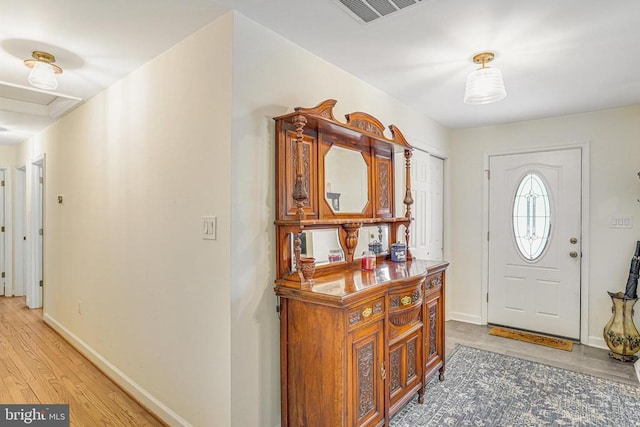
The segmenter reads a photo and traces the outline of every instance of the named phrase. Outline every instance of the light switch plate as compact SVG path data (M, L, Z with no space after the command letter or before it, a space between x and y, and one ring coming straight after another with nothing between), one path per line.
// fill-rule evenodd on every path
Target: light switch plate
M202 216L202 226L201 231L202 235L202 239L207 240L217 240L217 216Z

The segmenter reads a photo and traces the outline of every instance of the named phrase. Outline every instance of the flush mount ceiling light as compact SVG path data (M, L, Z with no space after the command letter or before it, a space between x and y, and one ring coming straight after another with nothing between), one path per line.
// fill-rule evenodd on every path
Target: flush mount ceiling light
M54 64L55 60L54 56L48 53L40 51L33 51L32 56L35 59L30 59L24 60L24 64L31 69L28 79L29 83L35 87L46 90L54 90L58 87L58 83L55 74L60 74L64 71L60 67Z
M482 65L480 68L472 72L467 76L464 103L475 105L486 104L496 102L506 97L506 92L502 74L500 70L496 68L490 68L485 65L494 60L494 53L490 52L484 52L478 54L473 57L473 62Z

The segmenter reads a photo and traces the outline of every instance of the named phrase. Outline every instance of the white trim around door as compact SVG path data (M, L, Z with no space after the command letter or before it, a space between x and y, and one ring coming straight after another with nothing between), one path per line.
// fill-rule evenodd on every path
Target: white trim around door
M27 168L25 162L15 167L15 185L14 198L15 202L14 217L14 236L13 243L14 261L13 290L15 296L25 296L27 287L26 283L27 277L26 269L27 255L26 251L27 221L26 211L27 183Z

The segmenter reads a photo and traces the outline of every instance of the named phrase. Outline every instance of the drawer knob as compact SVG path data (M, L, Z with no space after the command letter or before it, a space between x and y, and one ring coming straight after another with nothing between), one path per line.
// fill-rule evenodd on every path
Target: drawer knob
M364 318L368 318L372 313L372 309L373 308L369 307L365 309L364 309L362 313L362 315Z
M400 301L402 306L410 305L412 301L412 300L411 296L403 296Z

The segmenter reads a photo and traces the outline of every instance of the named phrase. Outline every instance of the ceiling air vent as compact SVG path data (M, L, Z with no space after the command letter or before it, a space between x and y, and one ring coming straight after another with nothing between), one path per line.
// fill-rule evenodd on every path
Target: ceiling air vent
M422 2L424 0L333 0L338 4L348 13L361 23L369 23L383 17L388 16L399 11Z

